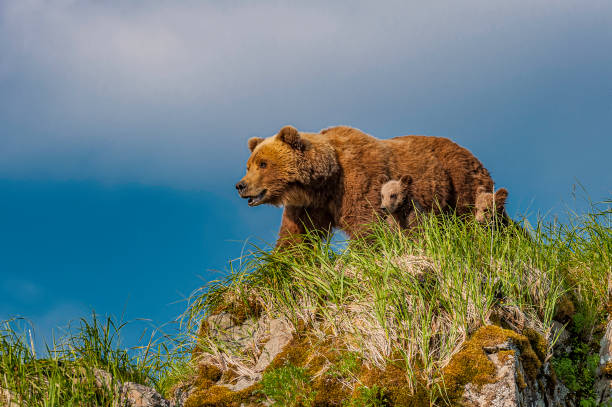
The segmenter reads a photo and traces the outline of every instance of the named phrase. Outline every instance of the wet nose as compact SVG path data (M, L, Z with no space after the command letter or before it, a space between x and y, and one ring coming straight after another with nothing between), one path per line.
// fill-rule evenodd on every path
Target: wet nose
M238 192L242 192L246 187L246 183L243 181L239 181L235 186L238 191Z

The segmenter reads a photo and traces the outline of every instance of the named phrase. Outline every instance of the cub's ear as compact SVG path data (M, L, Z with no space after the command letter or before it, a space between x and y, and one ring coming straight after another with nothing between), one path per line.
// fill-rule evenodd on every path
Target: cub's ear
M303 151L305 149L306 145L304 141L300 136L297 129L292 126L284 126L278 133L277 137L283 142L288 144L294 149Z
M410 186L412 183L412 177L409 175L403 175L400 179L401 184L405 186Z
M259 137L253 137L248 140L248 147L251 152L263 141L264 141L264 139Z
M501 207L505 205L506 200L508 196L508 190L504 188L500 188L499 190L495 192L495 200L496 206Z
M380 184L383 185L389 181L389 177L385 174L380 174L377 179Z
M478 187L476 193L477 191L477 194L485 193L488 192L486 187L485 187L481 185L481 186Z

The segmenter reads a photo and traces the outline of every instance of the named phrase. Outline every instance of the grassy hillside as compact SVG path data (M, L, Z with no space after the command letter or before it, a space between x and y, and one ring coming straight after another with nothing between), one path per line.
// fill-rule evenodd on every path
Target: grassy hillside
M180 336L165 337L136 351L126 352L115 339L121 328L111 321L82 320L79 327L49 349L48 357L36 358L26 334L16 321L4 323L0 341L0 385L29 406L70 405L102 405L113 395L96 385L95 369L103 369L122 381L134 381L155 386L168 397L175 386L194 382L198 389L187 401L187 406L229 405L238 400L266 399L279 406L340 405L354 406L413 405L448 405L456 402L459 388L468 381L488 380L486 374L450 361L454 355L466 355L467 341L480 327L492 325L522 333L537 355L538 363L551 360L558 377L586 404L592 397L596 345L609 304L612 275L612 216L608 202L583 215L572 215L566 224L540 222L527 233L520 227L499 230L452 218L424 217L422 228L409 236L389 231L383 223L374 226L374 234L340 248L318 238L287 251L254 248L250 254L231 263L227 278L209 283L191 297ZM209 376L231 378L252 372L258 350L229 344L223 335L213 335L198 326L207 316L227 312L236 324L263 318L284 320L293 333L293 340L263 373L262 381L240 394L218 389ZM559 323L572 333L573 341L569 351L554 349ZM478 365L478 360L465 359L465 363Z
M319 240L282 252L258 250L238 263L227 279L209 284L191 306L192 319L198 320L202 313L231 312L238 321L251 317L284 318L294 327L298 340L293 341L295 357L288 355L279 369L292 369L305 382L302 397L327 398L353 399L363 392L375 391L381 404L407 405L410 396L444 405L454 401L452 389L475 378L462 376L466 366L449 366L450 359L479 327L494 324L527 334L543 360L549 360L556 339L552 328L554 317L585 344L581 355L556 355L580 368L595 350L595 340L604 317L609 294L612 265L612 234L610 213L602 210L574 217L566 224L538 224L528 235L520 226L501 231L449 218L425 217L423 228L408 236L391 232L382 225L376 226L374 236L351 242L346 249L336 250L327 242ZM198 345L205 355L223 355L225 368L238 374L252 368L254 357L242 348L229 349L226 342L217 336L202 335ZM335 386L326 376L326 372L340 370L348 358L354 369L339 377ZM265 371L263 392L275 401L274 390L265 388L266 378L286 371ZM586 379L574 388L589 398L588 387L593 383ZM580 372L568 372L568 376L587 375ZM329 395L329 388L336 388L339 394ZM277 405L292 405L291 400L284 400Z

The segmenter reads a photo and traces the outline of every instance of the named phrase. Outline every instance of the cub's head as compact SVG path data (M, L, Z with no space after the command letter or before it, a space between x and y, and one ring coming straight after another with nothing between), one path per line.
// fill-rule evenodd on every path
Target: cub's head
M484 223L488 223L496 216L503 216L505 209L505 205L508 194L507 189L501 188L494 193L486 190L486 187L480 186L477 191L475 206L475 218L477 222Z
M313 142L310 137L306 137L291 126L285 126L274 136L267 138L250 138L248 144L251 154L247 162L247 171L245 176L236 184L236 188L242 198L248 199L248 205L255 206L266 203L276 205L291 203L306 194L295 193L315 183L322 183L328 177L338 171L338 167L335 152L329 143L322 142Z
M383 184L381 190L381 209L389 213L394 213L411 199L411 190L412 178L408 175L404 175L398 180L394 180L388 181L387 176L381 176L379 181Z

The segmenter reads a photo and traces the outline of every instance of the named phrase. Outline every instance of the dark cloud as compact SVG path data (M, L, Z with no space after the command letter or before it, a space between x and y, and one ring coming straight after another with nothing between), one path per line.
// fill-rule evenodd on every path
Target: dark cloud
M584 177L600 169L601 147L612 148L608 136L612 114L612 5L609 1L427 2L348 2L344 4L261 2L117 2L28 0L3 2L0 9L0 117L3 125L0 147L0 177L90 178L113 182L140 182L192 188L235 179L242 170L246 139L253 135L269 135L288 122L309 131L335 124L350 124L384 138L411 132L451 137L474 150L505 184L518 184L516 176L541 174L530 180L529 192L571 184L573 177ZM578 135L589 140L576 148Z

